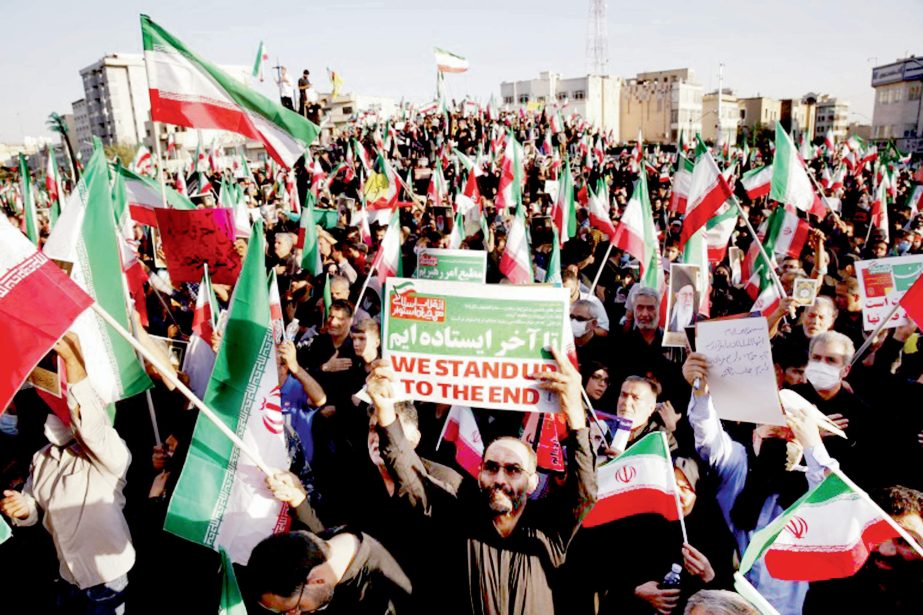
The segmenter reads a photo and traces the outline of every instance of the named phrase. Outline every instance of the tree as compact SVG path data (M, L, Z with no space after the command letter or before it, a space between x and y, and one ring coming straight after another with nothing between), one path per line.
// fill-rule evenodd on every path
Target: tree
M138 146L131 144L118 143L116 144L104 146L104 153L107 159L111 160L115 156L118 158L123 167L129 167L133 160Z
M62 116L56 112L50 113L46 122L46 126L53 132L60 134L68 155L68 161L71 172L71 180L75 186L79 178L79 171L69 135L69 130L66 122Z

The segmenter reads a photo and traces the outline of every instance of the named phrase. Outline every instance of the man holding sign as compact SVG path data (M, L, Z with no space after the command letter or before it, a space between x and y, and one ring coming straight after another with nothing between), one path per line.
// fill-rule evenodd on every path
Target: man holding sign
M553 394L566 418L570 437L564 442L567 454L566 481L556 497L525 504L538 485L535 451L514 437L500 437L486 446L477 477L481 498L469 499L450 487L425 476L421 460L407 441L394 411L395 377L387 359L376 362L367 383L380 438L380 453L400 495L417 512L444 524L449 561L458 564L445 572L446 586L445 605L450 612L515 615L552 614L554 610L549 578L552 569L559 567L583 517L596 501L595 465L580 392L581 376L563 354L552 348L558 371L545 371L533 374L542 390Z

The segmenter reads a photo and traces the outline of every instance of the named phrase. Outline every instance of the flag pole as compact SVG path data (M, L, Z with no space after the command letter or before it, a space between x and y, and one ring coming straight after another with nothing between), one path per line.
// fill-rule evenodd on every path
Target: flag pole
M684 544L688 544L688 537L681 504L678 491L678 487L676 481L675 473L671 471L668 472L670 484L674 494L674 498ZM661 431L658 433L660 433L664 448L671 460L671 466L672 464L672 457L670 454L670 449L668 440L665 432Z
M168 208L165 189L165 183L163 169L164 163L161 156L160 137L159 129L161 123L153 119L153 111L152 113L152 128L155 151L155 154L157 159L158 177L163 208ZM145 52L144 65L148 84L152 84L148 58Z
M269 477L275 473L268 467L257 452L245 443L221 421L215 413L207 406L173 374L173 370L166 368L149 350L145 348L109 314L95 301L90 307L156 369L162 377L177 389L226 436L244 453Z
M763 245L749 220L747 215L744 214L739 201L735 195L731 195L737 208L739 217L744 220L745 224L753 239L756 243L762 256L766 262L773 281L779 293L782 298L787 298L787 294L784 289L772 263L772 261L767 254Z
M759 612L763 615L779 615L779 613L750 583L741 572L735 572L733 576L735 581L735 588L739 594L756 607Z
M837 467L829 470L834 474L856 493L865 503L874 507L883 516L886 521L914 550L923 559L923 549L906 530L894 521L891 516L884 511L878 504L874 502L869 495L849 478Z
M361 303L365 293L367 289L371 278L373 274L376 269L374 262L368 273L362 287L359 295L356 302L355 307L357 309L361 308Z
M596 287L601 276L603 270L611 254L613 247L612 242L610 237L609 245L606 252L601 264L595 276L592 284L588 292L592 295Z
M871 346L875 339L900 308L900 303L898 301L888 313L886 317L881 320L878 325L866 338L863 343L853 356L850 366L851 367L858 361L867 349Z

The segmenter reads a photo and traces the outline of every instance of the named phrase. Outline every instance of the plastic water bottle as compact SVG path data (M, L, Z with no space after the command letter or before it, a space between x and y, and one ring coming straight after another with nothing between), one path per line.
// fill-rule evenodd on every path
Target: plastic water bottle
M665 576L659 585L659 589L679 589L681 582L681 578L682 566L675 563L671 565L671 570Z
M659 583L658 588L662 590L665 589L680 589L682 567L678 564L671 564L671 570L666 574L661 583Z

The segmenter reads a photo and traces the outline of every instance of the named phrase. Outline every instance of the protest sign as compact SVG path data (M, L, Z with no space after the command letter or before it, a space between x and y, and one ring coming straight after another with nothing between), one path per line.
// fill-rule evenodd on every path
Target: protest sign
M792 295L796 305L807 306L814 305L821 281L816 279L804 278L799 277L794 280Z
M708 385L718 416L723 419L782 426L786 425L779 400L766 319L759 317L698 322L696 328L696 347L698 352L704 354L709 362Z
M397 393L416 400L506 410L556 412L560 408L557 397L538 388L530 376L536 372L556 370L556 364L545 349L550 346L563 349L565 330L570 325L567 289L547 286L524 287L395 278L388 278L385 287L383 313L383 357L390 358L397 377Z
M197 283L203 278L203 265L207 262L209 274L213 283L234 285L241 268L241 259L234 246L235 230L233 210L228 208L185 210L157 208L156 214L171 283L175 286L184 282Z
M894 306L898 305L899 301L920 275L923 268L923 254L855 262L855 266L860 288L860 297L862 309L864 330L870 331L876 328L882 319L887 317ZM883 328L894 328L908 323L905 310L900 306Z
M426 247L417 256L417 265L414 275L416 279L466 282L486 283L486 261L487 255L485 251L439 249Z

